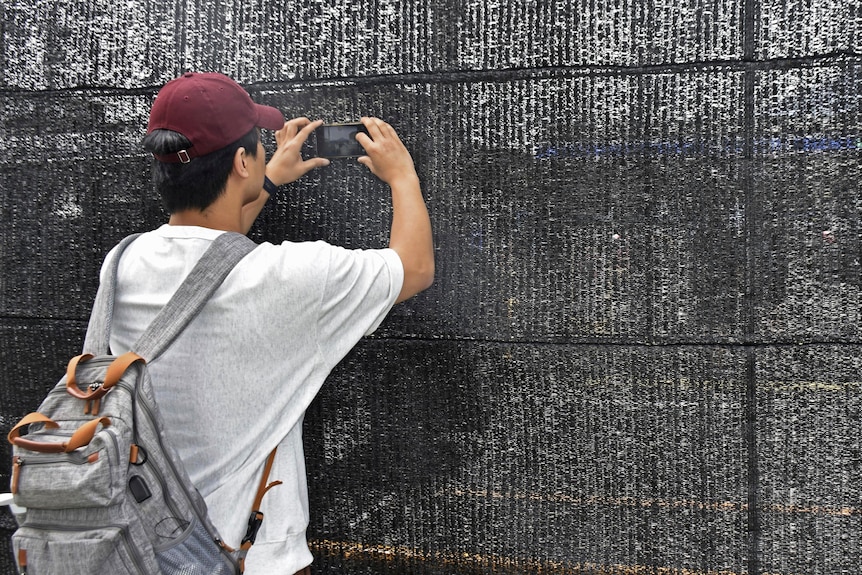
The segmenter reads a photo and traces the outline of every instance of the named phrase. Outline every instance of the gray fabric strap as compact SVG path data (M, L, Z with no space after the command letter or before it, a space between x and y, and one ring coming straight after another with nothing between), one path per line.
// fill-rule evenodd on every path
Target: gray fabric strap
M257 246L253 241L239 233L226 232L217 237L192 270L174 295L132 347L132 350L149 362L153 361L167 348L202 309L211 296L238 262ZM103 354L109 351L110 326L112 317L116 278L121 250L134 240L133 236L123 240L119 245L111 266L111 272L107 284L100 286L91 316L84 348L85 353Z

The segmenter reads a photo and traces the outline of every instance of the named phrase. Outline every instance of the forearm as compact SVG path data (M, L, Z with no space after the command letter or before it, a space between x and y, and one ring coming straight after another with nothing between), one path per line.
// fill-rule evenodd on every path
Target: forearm
M285 123L283 128L275 132L275 136L277 147L266 167L266 176L276 187L294 182L312 169L329 165L329 160L322 158L312 158L308 160L303 160L301 154L302 145L308 138L315 128L322 124L320 120L312 122L305 118L295 118ZM270 197L269 193L262 189L257 199L242 207L242 224L246 234L250 229Z
M395 182L391 185L393 206L393 214L389 247L397 252L404 267L404 284L396 302L401 302L428 288L434 280L434 259L433 238L430 219L422 194L418 177L412 176Z

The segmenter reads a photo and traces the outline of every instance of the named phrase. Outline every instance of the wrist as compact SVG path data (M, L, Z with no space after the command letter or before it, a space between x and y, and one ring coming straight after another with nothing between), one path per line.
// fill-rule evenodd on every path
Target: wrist
M412 188L420 188L420 182L417 174L415 172L411 174L404 174L390 179L387 183L393 190L402 189L410 190Z
M270 180L268 176L265 176L263 184L263 188L270 196L274 196L278 191L278 187L275 183Z

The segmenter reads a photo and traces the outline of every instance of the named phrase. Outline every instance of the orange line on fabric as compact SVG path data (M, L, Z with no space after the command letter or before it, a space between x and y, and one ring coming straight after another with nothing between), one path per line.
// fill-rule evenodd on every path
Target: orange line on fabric
M486 555L475 553L448 551L433 551L425 552L405 546L374 544L318 539L313 539L308 541L312 552L318 555L337 556L347 560L382 563L398 561L419 561L444 566L460 566L495 570L502 575L507 574L526 573L544 575L747 575L745 571L711 570L703 571L685 568L662 567L639 565L605 565L589 562L572 563L561 561L503 557L496 555ZM782 575L778 573L764 573L761 575Z

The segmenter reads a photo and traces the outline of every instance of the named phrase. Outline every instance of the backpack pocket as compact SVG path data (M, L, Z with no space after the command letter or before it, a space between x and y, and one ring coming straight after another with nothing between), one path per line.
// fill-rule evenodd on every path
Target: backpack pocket
M194 520L187 530L170 545L155 547L157 561L163 573L180 573L192 575L232 575L239 573L237 565L229 553L218 545L199 521Z
M61 573L65 575L134 575L151 573L130 542L128 533L121 527L110 526L83 530L74 530L48 526L27 526L19 528L13 535L12 542L15 555L24 565L19 565L19 570L30 575L44 575Z
M13 482L16 486L15 505L37 509L63 509L108 506L119 501L125 488L127 465L121 464L120 451L120 442L113 428L103 429L95 435L88 445L69 453L41 453L16 447L13 462Z

